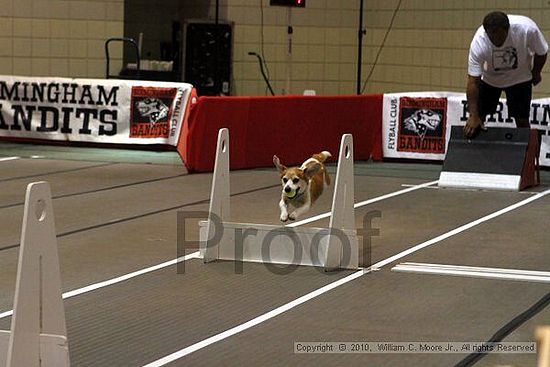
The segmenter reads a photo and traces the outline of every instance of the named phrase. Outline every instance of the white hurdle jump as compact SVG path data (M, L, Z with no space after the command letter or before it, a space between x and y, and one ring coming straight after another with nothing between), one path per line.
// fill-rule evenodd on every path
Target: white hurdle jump
M351 134L342 135L329 228L292 228L279 225L257 224L230 222L229 142L229 131L224 128L219 131L209 210L209 220L200 222L200 253L205 262L223 260L316 266L325 268L325 270L344 269L357 269L359 265L358 254L358 239L355 227L354 200L353 140Z
M11 331L0 331L0 367L69 367L69 355L64 308L62 299L60 271L50 188L47 182L30 183L27 188L17 275Z

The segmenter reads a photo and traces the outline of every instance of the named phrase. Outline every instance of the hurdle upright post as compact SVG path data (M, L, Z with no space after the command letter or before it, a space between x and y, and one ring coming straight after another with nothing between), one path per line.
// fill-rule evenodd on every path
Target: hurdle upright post
M209 215L208 223L206 228L207 238L203 258L205 263L217 260L219 257L219 245L218 241L213 241L216 231L223 230L223 228L216 228L216 222L213 221L213 216L217 216L222 223L230 219L230 190L229 167L229 132L227 128L221 128L218 133L215 163L214 168L211 192L210 198Z
M0 356L0 366L13 367L69 367L69 355L64 308L62 297L60 270L50 188L46 181L28 184L26 196L14 302L14 308L10 332L2 331L0 336L4 341L8 340L6 354Z
M329 229L333 233L333 231L355 230L354 199L354 167L353 144L353 138L351 134L344 134L341 139L336 180L333 197ZM355 261L358 251L356 238L347 236L341 237L347 239L349 248L344 250L342 241L333 234L330 236L326 252L325 267L325 271L334 270L340 268L343 252L349 252L350 260Z

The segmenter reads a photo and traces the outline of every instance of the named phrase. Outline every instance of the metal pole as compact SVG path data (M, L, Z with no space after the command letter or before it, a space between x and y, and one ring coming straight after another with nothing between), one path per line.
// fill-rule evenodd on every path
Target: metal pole
M363 18L364 0L360 0L360 10L359 19L358 42L358 53L357 76L357 87L356 91L357 95L361 95L361 90L362 68L362 43L365 32L363 29Z
M219 0L216 0L215 5L215 26L214 39L215 43L214 52L214 65L213 69L214 73L214 88L217 95L221 94L221 86L219 86L219 54L220 46L219 44L220 40L219 17Z

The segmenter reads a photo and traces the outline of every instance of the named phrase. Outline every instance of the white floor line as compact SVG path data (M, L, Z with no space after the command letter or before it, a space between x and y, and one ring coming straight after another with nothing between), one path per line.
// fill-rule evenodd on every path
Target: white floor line
M470 191L476 191L480 192L481 191L485 191L489 192L494 190L483 189L467 188L452 188L448 187L442 188L438 186L428 186L427 189L442 190L440 189L449 190ZM513 193L516 193L526 195L535 195L539 193L540 192L528 191L520 191L516 192ZM402 187L413 187L417 185L407 184L401 184ZM507 191L503 191L501 192L505 192Z
M22 158L18 156L12 156L10 157L4 157L0 158L0 161L8 161L20 159Z
M197 250L196 252L159 264L117 277L81 288L63 293L63 299L65 299L73 297L115 284L120 283L133 278L167 267L175 265L180 262L195 258L199 258L200 253ZM12 310L0 313L0 319L14 315Z
M265 314L259 316L245 323L241 324L223 332L210 337L148 364L142 367L160 367L172 362L194 352L246 330L283 313L303 303L331 290L358 278L372 270L376 270L403 257L448 238L489 220L516 209L541 198L550 193L550 189L538 194L539 195L533 196L469 223L421 244L415 246L407 250L379 262L369 268L358 271L346 277L325 286L321 288L275 309ZM322 292L317 294L318 290Z
M376 270L401 258L427 247L444 240L469 229L490 220L528 204L545 196L550 193L550 189L530 197L519 202L487 215L472 222L466 224L432 239L412 247L404 251L379 262L372 265L370 269Z
M277 316L289 310L340 286L349 282L363 275L364 271L360 270L307 294L281 306L249 321L227 330L223 332L201 341L181 350L146 365L143 367L160 367L179 359L196 351L246 330Z
M514 269L464 266L439 264L417 263L406 262L393 267L391 271L410 273L445 275L481 278L504 280L550 283L550 272Z
M401 190L363 201L354 204L354 208L359 208L373 203L391 198L397 196L401 195L433 185L437 184L438 180L417 185L413 185L406 189ZM286 225L288 227L295 227L322 219L330 217L331 212L327 212L322 214L321 214L296 222Z
M134 272L115 278L90 285L82 288L67 292L63 294L63 299L70 298L85 293L119 283L132 278L173 265L186 260L200 257L200 253L198 251L180 258L172 260L144 269ZM410 188L381 196L355 204L356 208L375 202L410 192L426 186L435 184L437 181L430 182L414 186ZM318 216L293 223L293 227L321 219L321 217ZM0 319L7 317L12 316L13 310L0 313ZM330 212L322 214L323 218L330 216Z

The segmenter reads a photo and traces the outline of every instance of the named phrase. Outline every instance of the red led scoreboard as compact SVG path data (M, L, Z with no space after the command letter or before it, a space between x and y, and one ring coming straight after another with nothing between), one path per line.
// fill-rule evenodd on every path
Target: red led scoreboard
M305 7L306 0L270 0L270 5L280 6L299 7Z

